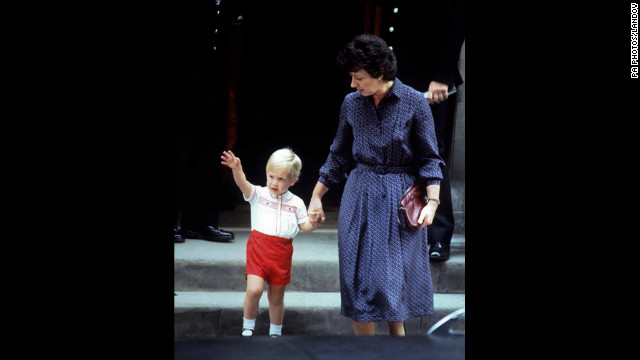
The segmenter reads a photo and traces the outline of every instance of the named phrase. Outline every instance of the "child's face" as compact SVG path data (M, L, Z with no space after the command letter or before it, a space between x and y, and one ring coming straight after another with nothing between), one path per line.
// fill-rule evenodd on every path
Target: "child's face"
M274 196L281 195L287 192L288 188L295 183L295 181L291 181L289 175L288 169L283 169L277 168L267 170L267 186L268 188Z

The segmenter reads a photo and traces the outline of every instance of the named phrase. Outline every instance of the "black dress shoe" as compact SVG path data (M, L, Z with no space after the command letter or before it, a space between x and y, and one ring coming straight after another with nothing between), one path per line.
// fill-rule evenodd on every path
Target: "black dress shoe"
M449 259L450 255L450 250L449 246L444 246L439 242L435 242L437 243L432 244L429 249L429 257L431 261L445 261Z
M181 235L179 230L177 229L172 230L174 231L173 235L174 243L184 243L185 241L184 237Z
M234 239L234 234L220 229L214 226L208 226L201 232L190 230L183 231L183 234L186 238L201 239L209 241L224 242L228 242Z
M203 235L203 239L211 241L230 241L234 239L234 234L230 232L225 231L213 226L208 226L205 230Z

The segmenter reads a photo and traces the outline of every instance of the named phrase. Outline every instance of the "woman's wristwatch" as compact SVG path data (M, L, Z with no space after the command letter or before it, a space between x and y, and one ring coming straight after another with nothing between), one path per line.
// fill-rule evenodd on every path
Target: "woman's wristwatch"
M440 200L438 199L432 198L428 198L425 200L427 200L426 202L428 205L429 201L433 201L437 203L439 206L440 204Z

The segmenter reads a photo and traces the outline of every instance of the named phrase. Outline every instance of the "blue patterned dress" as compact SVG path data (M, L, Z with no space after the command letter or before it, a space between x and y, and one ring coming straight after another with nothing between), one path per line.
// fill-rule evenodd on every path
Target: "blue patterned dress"
M356 91L347 95L342 103L338 129L325 164L321 167L319 181L329 187L346 180L338 217L341 305L341 314L360 322L385 321L403 321L409 318L434 314L433 289L430 272L426 229L407 231L399 226L396 219L398 202L406 189L416 181L426 185L438 185L442 176L441 167L444 163L438 153L433 120L428 102L423 95L396 78L393 86L376 110L371 96L365 97Z

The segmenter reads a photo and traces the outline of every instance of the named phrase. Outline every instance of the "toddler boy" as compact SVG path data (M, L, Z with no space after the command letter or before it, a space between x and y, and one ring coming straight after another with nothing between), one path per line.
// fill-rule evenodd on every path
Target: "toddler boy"
M245 274L247 285L244 303L243 326L242 336L253 336L260 298L263 293L265 280L268 284L267 295L269 300L270 336L281 336L281 332L284 313L284 292L291 279L292 241L299 229L305 232L313 231L320 221L320 213L312 211L308 214L303 201L297 196L291 193L288 188L296 183L302 166L300 158L290 149L285 148L275 151L270 157L266 166L266 187L257 186L248 182L242 169L241 162L231 151L224 151L221 163L232 169L234 180L242 192L245 200L251 204L251 231L246 248L247 260Z

